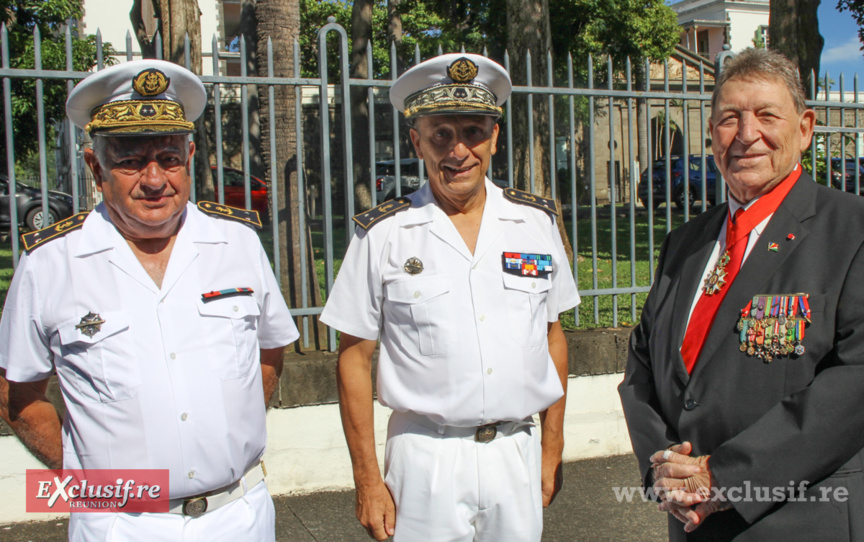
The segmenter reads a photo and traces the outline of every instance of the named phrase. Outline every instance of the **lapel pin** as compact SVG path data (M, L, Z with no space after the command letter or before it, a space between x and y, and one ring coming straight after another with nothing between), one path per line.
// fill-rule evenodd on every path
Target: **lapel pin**
M768 250L774 252L778 252L779 250L779 246L778 244L774 242L770 242L768 245Z
M795 239L795 235L793 233L789 233L787 236L787 240L793 240Z

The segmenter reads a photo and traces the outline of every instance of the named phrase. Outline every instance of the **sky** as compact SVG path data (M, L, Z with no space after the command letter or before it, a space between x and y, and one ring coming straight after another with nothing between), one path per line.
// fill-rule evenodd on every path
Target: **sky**
M836 8L836 0L822 0L818 10L819 31L825 40L820 62L820 75L823 79L827 69L830 79L835 80L832 89L839 89L839 76L842 71L844 78L844 89L851 91L853 87L853 77L856 72L859 76L859 92L864 93L864 52L860 51L861 44L858 37L858 28L856 23L849 12L840 13Z

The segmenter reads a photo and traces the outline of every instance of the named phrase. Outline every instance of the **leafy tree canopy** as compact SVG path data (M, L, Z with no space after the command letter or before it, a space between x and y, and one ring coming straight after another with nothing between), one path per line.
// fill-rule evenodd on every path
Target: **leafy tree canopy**
M655 61L668 58L681 37L675 12L661 0L549 0L553 56L559 76L563 76L568 52L573 55L577 76L586 74L585 63L588 55L611 55L619 69L628 56L633 61L635 70L640 69L637 60L646 57ZM445 52L457 51L464 46L467 51L482 53L485 47L492 58L502 58L506 41L506 0L466 0L459 2L448 0L410 0L399 5L404 37L397 55L412 64L416 47L420 48L422 58L433 56L439 47ZM301 60L303 76L317 77L317 31L331 15L347 30L350 39L352 2L345 0L322 1L314 0L301 0ZM377 78L390 76L390 49L387 33L388 25L386 0L376 0L373 10L373 53L374 73ZM331 48L331 74L338 74L337 38L331 34L329 44Z
M617 68L621 69L629 56L635 71L641 67L640 59L648 58L653 61L662 61L672 53L680 38L680 30L675 12L661 0L550 0L550 19L552 27L553 46L559 65L566 60L567 53L573 54L574 68L583 74L588 72L585 63L589 54L596 56L610 55Z
M859 27L859 40L863 42L860 48L864 52L864 0L838 0L837 7L840 12L849 11L855 20Z
M31 69L35 67L34 29L38 28L40 35L42 70L66 70L66 58L64 31L68 19L79 19L83 15L82 0L0 0L0 21L6 26L9 46L10 68ZM12 99L15 151L17 157L23 158L38 151L36 85L35 79L12 79ZM65 118L66 81L45 79L44 84L44 108L45 122L48 127ZM96 64L96 37L91 35L82 37L72 32L72 64L75 71L86 71ZM5 121L0 124L0 142L6 147ZM6 152L0 154L0 171L6 171ZM106 62L114 51L109 44L105 44L104 51Z
M420 48L422 58L435 55L439 45L446 51L458 46L452 29L453 23L445 19L436 9L435 3L424 0L414 0L401 3L399 10L403 28L403 40L397 52L399 57L406 60L413 60L416 46ZM323 2L316 0L301 0L301 69L303 76L316 77L318 72L318 29L327 23L328 17L333 16L338 24L345 28L350 39L352 2L341 0ZM390 44L388 36L387 0L376 0L373 7L373 72L376 78L388 77L390 73ZM336 34L332 33L327 37L330 50L330 74L339 74L339 43Z

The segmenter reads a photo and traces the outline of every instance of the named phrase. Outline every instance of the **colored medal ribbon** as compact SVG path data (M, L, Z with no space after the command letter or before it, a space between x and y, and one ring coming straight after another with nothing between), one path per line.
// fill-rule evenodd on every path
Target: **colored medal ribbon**
M243 295L251 295L253 292L252 288L244 287L239 288L233 288L214 291L202 294L202 301L207 302L222 298Z
M504 271L513 274L524 276L538 276L548 274L552 272L552 256L547 254L539 254L508 252L502 253L502 264Z

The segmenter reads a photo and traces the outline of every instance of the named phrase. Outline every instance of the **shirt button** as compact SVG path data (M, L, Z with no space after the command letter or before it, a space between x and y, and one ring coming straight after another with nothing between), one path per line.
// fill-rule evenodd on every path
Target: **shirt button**
M482 314L480 316L479 314L479 319L481 322L485 321L485 316L486 315Z
M531 285L532 288L536 288L536 282L532 282Z
M487 374L490 375L493 373L493 369L492 368L488 368L487 370Z
M685 410L690 411L694 410L696 408L697 404L695 400L691 399L687 399L685 402L684 406Z
M181 421L186 421L188 418L188 414L184 412L185 413L182 413L180 417Z
M193 479L195 478L195 474L194 470L190 470L187 475L189 479Z
M416 298L418 298L422 295L421 294L419 291L415 291L413 295L415 299Z
M176 360L176 354L172 352L172 353L169 354L170 359L174 360L175 358Z
M239 307L235 305L234 307L233 305L233 310L234 312L238 312L239 311Z

